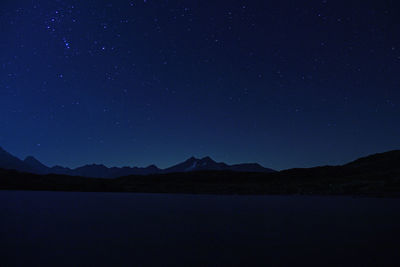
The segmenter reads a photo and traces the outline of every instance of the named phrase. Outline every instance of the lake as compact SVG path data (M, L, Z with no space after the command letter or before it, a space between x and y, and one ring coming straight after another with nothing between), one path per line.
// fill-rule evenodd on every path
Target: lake
M400 265L400 199L380 198L296 196L233 196L109 193L11 191L0 191L0 266L13 266L174 266L178 265L191 266L257 266L274 265L365 266Z

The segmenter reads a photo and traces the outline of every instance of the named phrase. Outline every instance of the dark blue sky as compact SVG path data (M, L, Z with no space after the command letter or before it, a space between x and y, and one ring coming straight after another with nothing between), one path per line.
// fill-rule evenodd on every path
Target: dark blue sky
M0 6L0 146L20 157L33 155L47 165L58 164L71 167L94 162L112 166L144 166L154 163L160 167L166 167L193 155L200 157L208 155L216 160L229 163L254 162L277 169L342 163L367 154L400 148L400 5L395 1L337 1L329 0L309 1L179 1L175 0L119 1L2 1Z

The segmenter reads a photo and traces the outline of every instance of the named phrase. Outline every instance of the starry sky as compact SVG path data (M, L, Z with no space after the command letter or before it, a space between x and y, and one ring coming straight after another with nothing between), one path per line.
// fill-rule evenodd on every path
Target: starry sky
M1 0L0 8L0 146L21 158L31 154L48 165L75 167L89 163L102 163L108 166L146 166L153 163L160 167L166 167L192 156L208 156L227 163L257 162L267 167L279 169L343 163L367 154L400 148L400 9L397 1L340 1L326 0L288 1L126 0L89 0L85 1L49 0Z

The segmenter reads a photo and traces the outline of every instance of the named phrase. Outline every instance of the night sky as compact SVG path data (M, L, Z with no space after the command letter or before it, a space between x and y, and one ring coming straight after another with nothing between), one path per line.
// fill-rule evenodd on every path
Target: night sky
M153 163L160 167L166 167L192 156L208 156L227 163L257 162L267 167L278 169L343 163L368 154L400 148L400 10L397 1L336 1L332 0L306 1L180 1L176 0L106 1L95 0L79 1L0 1L0 146L21 158L31 154L46 164L73 167L90 163L102 163L108 166L146 166Z

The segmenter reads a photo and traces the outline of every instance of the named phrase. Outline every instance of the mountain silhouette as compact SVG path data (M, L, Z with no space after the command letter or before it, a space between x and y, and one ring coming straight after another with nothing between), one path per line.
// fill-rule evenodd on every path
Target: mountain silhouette
M244 194L248 195L271 194L341 195L351 195L400 197L400 150L376 154L358 159L347 164L336 166L324 166L309 168L296 168L276 172L232 171L232 169L239 170L252 170L261 168L256 164L250 164L228 165L224 163L218 163L207 157L199 159L193 157L181 163L161 171L155 165L144 168L108 168L103 165L88 165L75 169L70 169L57 166L49 169L53 172L70 172L72 175L46 174L32 174L28 172L0 169L0 189L19 190L51 190L74 191L109 192L171 193L200 194ZM3 150L0 154L0 158L16 167L21 167L21 161ZM29 162L31 167L42 166L35 160L30 158L24 161ZM115 176L119 177L114 179L99 179L99 177L109 178ZM144 176L128 173L153 174ZM93 179L89 176L98 176ZM22 166L25 170L29 167Z
M12 155L0 147L0 168L8 169L12 169L24 172L31 172L36 173L34 169L35 168L30 167L30 165L25 163L18 158Z
M255 163L247 164L241 164L229 165L225 163L221 162L217 162L209 157L205 157L200 159L192 157L185 161L164 170L164 172L169 173L179 172L202 171L227 171L250 172L274 172L274 170L262 167L261 165Z
M187 172L198 171L225 171L248 172L274 172L274 170L262 167L261 165L254 163L229 165L225 163L215 161L209 157L205 157L201 159L192 157L181 163L165 169L159 169L156 165L151 165L147 167L113 167L109 168L101 164L94 164L86 165L73 169L60 166L48 167L32 156L27 156L23 162L21 160L0 148L0 168L16 170L22 172L28 172L36 174L56 174L73 176L77 176L97 178L114 178L132 175L147 175L154 174Z
M385 172L389 170L400 171L400 150L394 150L386 152L382 153L379 153L360 158L356 160L344 165L345 168L359 169L364 171L368 170L375 171L380 171Z
M24 164L29 166L34 172L34 173L43 174L49 173L49 171L50 169L35 158L33 156L29 156L25 158L23 162Z

